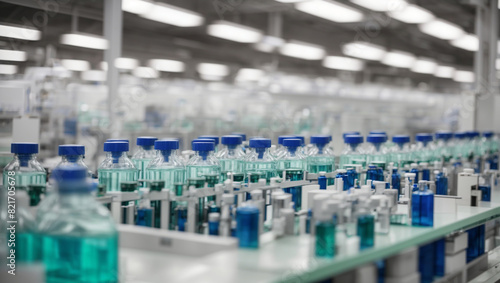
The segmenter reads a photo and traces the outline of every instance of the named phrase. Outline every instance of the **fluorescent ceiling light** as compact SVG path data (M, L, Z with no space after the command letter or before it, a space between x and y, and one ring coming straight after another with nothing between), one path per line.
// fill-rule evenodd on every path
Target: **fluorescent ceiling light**
M419 29L424 33L445 40L451 40L456 39L464 35L465 33L459 26L449 22L439 19L435 19L427 23L421 24L419 25Z
M500 58L496 59L496 69L499 70L500 70Z
M212 36L224 39L238 42L243 43L254 43L259 42L262 37L262 32L256 29L250 27L229 22L225 21L218 21L208 26L207 33Z
M147 12L140 14L141 17L152 20L176 26L181 27L190 27L199 26L203 24L204 20L203 16L195 12L170 5L162 3L155 3Z
M418 73L427 74L434 74L435 71L437 67L437 64L434 60L422 58L418 58L414 63L411 69L411 71Z
M346 57L336 56L329 56L324 59L323 64L324 67L332 69L344 70L353 71L359 71L363 70L364 66L364 62L361 60Z
M88 61L82 60L66 59L62 59L61 61L61 65L65 68L71 71L86 71L90 69L90 64Z
M222 81L224 77L220 76L216 76L204 74L200 74L200 78L207 81Z
M81 79L85 81L103 82L106 81L106 72L101 70L89 70L81 73Z
M225 65L220 64L208 63L202 63L198 64L197 69L198 73L209 76L216 76L220 77L227 76L229 73L229 67Z
M385 12L404 9L403 8L407 5L408 5L406 1L402 0L349 0L352 2L358 5L371 10L379 12Z
M18 70L18 67L15 65L0 64L0 74L1 74L9 75L16 74Z
M139 62L137 59L131 58L119 57L121 58L116 58L115 62L115 66L117 69L124 70L132 70L136 68L139 64ZM103 61L100 64L101 69L106 71L108 70L108 66L107 62Z
M456 70L453 77L453 80L458 82L471 83L475 81L475 77L474 73L470 71L460 70Z
M342 50L343 54L353 57L369 60L373 60L380 61L384 57L386 53L386 49L378 45L373 44L364 42L354 42L343 45Z
M414 62L416 58L413 54L401 51L394 50L394 51L387 52L381 62L383 64L395 67L404 68L408 68L412 67Z
M313 0L295 4L296 9L306 13L332 21L341 23L348 22L358 22L364 20L364 15L358 10L346 5L332 1L326 0Z
M3 25L0 25L0 37L6 37L19 39L24 40L35 41L40 40L41 36L41 32L38 30L30 28L14 27L16 26L5 25L1 24Z
M108 41L101 36L81 34L73 33L68 34L63 34L60 38L60 43L62 44L80 47L94 49L104 50L108 48Z
M264 76L264 71L259 69L245 68L243 68L239 70L237 75L235 79L237 81L257 81Z
M162 59L153 59L149 61L148 66L159 71L168 72L183 72L185 69L185 65L183 62L174 60Z
M451 45L455 46L456 47L470 51L475 51L479 50L479 41L477 37L477 36L469 34L464 34L463 36L457 39L451 41Z
M133 70L133 75L140 78L147 78L149 79L154 78L158 78L159 76L159 72L156 70L152 68L148 67L138 67Z
M148 12L149 10L153 8L154 3L150 1L140 0L122 0L122 10L128 12L136 14L142 14Z
M401 6L401 9L397 9L388 11L389 16L405 23L412 24L419 24L426 23L431 21L435 18L433 14L427 10L418 6L411 4L405 6Z
M291 41L286 43L280 48L280 52L282 55L308 60L318 60L322 59L325 55L325 49L321 46L312 44L304 42L295 41Z
M9 61L25 61L27 60L27 56L26 52L22 51L12 50L2 50L4 49L0 50L0 60Z
M285 42L282 38L271 36L263 36L259 43L254 44L254 48L259 51L263 52L270 53L274 51L279 47L283 45Z
M437 66L437 67L434 74L436 77L445 78L453 78L455 72L455 68L450 66Z

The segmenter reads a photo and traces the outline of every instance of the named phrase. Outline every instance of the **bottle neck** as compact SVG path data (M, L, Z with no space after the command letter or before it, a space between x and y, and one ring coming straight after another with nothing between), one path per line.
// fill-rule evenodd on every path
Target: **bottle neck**
M350 144L346 144L346 148L350 151L356 151L358 148L360 144L361 143L352 143Z
M400 151L402 151L404 149L405 143L396 143L397 146Z
M173 150L163 150L159 151L164 160L164 162L169 162L170 159L173 152Z
M222 149L222 150L226 150L229 156L233 156L237 155L238 150L241 150L241 145L235 145L232 144L228 145L224 145Z
M258 148L254 148L254 149L258 156L258 159L263 159L264 155L268 149L267 148L263 148L259 147Z
M143 150L148 151L153 150L153 145L142 145L140 146Z
M379 152L381 148L382 143L371 143L372 145L375 149L375 151Z
M36 159L36 154L15 154L15 158L17 158L19 160L21 168L22 167L27 167L29 163L30 160L35 159Z
M109 152L107 153L107 157L112 159L112 163L119 163L121 157L122 158L127 158L127 152L117 151L112 151L114 152Z
M208 156L210 155L212 151L199 151L195 152L204 160L207 160Z
M287 147L287 150L290 156L296 156L298 147Z
M324 148L326 145L327 144L315 144L318 149L318 154L323 154Z
M419 141L417 144L418 147L427 147L429 143L428 141Z
M62 157L62 161L65 162L76 163L81 162L84 158L84 156L82 155L63 155Z

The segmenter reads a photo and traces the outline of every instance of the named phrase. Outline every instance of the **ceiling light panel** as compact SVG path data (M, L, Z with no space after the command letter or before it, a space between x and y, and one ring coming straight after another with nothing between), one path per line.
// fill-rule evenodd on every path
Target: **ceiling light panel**
M394 50L394 51L387 52L383 59L382 59L381 63L387 65L400 68L408 68L412 67L416 59L416 58L413 54L401 51Z
M403 8L409 4L406 1L402 0L350 0L351 2L368 9L379 12L385 12L404 9Z
M470 51L475 51L479 50L479 41L477 37L477 36L469 34L464 34L464 35L457 39L453 40L450 42L453 46Z
M295 4L295 8L300 11L322 18L328 20L335 22L343 23L350 22L357 22L362 21L364 17L363 13L356 9L351 7L334 1L326 0L313 0L309 1L300 2Z
M435 71L437 67L437 63L434 60L422 58L420 58L416 60L411 68L411 71L418 73L427 74L434 74Z
M17 73L18 71L18 67L16 65L0 64L0 74L8 75L12 75Z
M152 1L138 0L122 0L122 10L131 13L138 14L142 14L148 12L149 10L153 8L154 4Z
M421 7L411 4L406 5L402 5L399 9L395 9L388 12L389 16L402 22L409 24L420 24L429 22L435 19L435 16L429 11Z
M171 5L163 3L155 3L148 11L140 14L141 17L151 20L180 27L190 27L199 26L204 23L204 17L198 13L178 7Z
M185 65L183 62L174 60L162 59L151 59L153 60L149 60L148 65L152 68L159 71L168 72L184 72L185 70Z
M427 23L421 24L420 23L419 28L422 32L431 36L439 38L445 40L452 40L457 39L464 35L465 33L459 26L449 22L439 19L435 19Z
M156 70L150 67L137 67L132 72L134 76L141 78L148 78L146 79L158 78L159 76L159 72Z
M342 50L343 54L349 56L369 60L373 60L380 61L385 55L387 51L384 47L377 45L365 42L354 42L343 45Z
M329 56L325 58L323 62L323 66L327 68L340 70L355 71L359 71L363 70L364 66L364 62L361 60L356 59L347 57L335 56Z
M89 70L81 73L81 79L85 81L103 82L106 81L106 72L101 70Z
M264 71L259 69L245 68L243 68L239 70L237 75L235 79L237 81L257 81L264 76Z
M453 78L456 68L449 66L437 66L436 70L435 71L434 76L442 78Z
M198 73L209 76L214 76L223 77L229 75L229 67L225 65L221 64L209 63L202 63L198 64L197 69Z
M23 51L13 50L0 50L0 60L9 61L16 61L20 62L28 60L27 59L27 53Z
M238 42L243 43L255 43L260 41L262 37L262 32L256 29L250 27L229 22L225 21L218 21L208 26L207 33L212 36L224 39Z
M475 80L475 76L473 72L469 71L461 70L456 70L452 79L458 82L469 83L473 83Z
M61 65L65 68L71 71L86 71L90 69L90 64L88 61L82 60L66 59L62 59L61 61Z
M23 40L34 41L40 40L41 36L41 32L39 30L30 28L17 27L13 26L0 24L0 37L6 37L19 39Z
M108 48L108 41L104 38L100 36L74 33L64 34L60 37L60 43L62 44L80 47L92 49L105 50Z
M280 52L282 55L308 60L320 60L324 58L326 52L322 46L312 44L304 42L296 41L291 41L286 43L280 48Z

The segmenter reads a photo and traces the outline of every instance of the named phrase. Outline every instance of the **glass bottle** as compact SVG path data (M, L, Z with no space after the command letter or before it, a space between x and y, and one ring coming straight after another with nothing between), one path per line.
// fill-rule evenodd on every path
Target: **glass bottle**
M3 171L3 180L4 190L7 190L11 187L27 187L30 185L46 185L46 173L44 169L37 159L38 147L38 143L11 143L11 151L14 155L13 159L6 165Z
M315 255L318 257L324 257L331 258L335 256L335 236L336 230L333 213L332 213L326 209L322 209L321 213L313 216L316 221L315 226Z
M366 168L366 155L361 145L362 145L364 138L360 135L346 135L344 139L345 145L340 157L339 164L339 169L344 169L348 166L352 166L352 164L360 164L364 168Z
M292 135L282 135L278 137L278 143L275 149L271 152L274 158L278 159L279 158L283 155L286 154L286 149L283 144L283 141L286 139L293 139L296 137Z
M323 136L317 135L315 136L311 136L310 141L312 147L308 150L307 163L307 169L309 173L316 173L323 172L330 173L335 170L335 157L332 150L331 152L327 145L330 143L330 136ZM328 185L333 185L334 181L333 182L334 178L329 178Z
M428 189L428 181L419 181L418 185L419 187L418 191L413 192L411 201L412 207L412 225L423 226L433 226L434 212L434 193Z
M389 155L389 161L394 163L392 165L401 170L407 170L412 162L410 154L410 137L407 135L396 135L391 139L394 145L391 149Z
M449 163L453 156L453 147L452 140L453 134L450 132L440 131L442 132L437 132L435 133L436 143L436 159L443 162L443 164Z
M277 161L277 169L278 173L281 177L285 177L286 180L295 181L303 180L304 176L305 161L305 157L300 150L302 143L300 139L285 139L283 143L287 151L285 154L280 157ZM283 189L285 192L292 194L292 200L295 206L295 210L297 211L301 210L302 198L302 188L301 186ZM282 175L286 172L286 176Z
M106 157L98 167L98 176L99 184L105 186L108 192L120 191L120 184L123 182L129 182L131 181L136 182L138 179L138 170L130 159L128 158L127 153L129 149L129 143L125 142L104 142L104 150L106 153Z
M247 177L250 174L254 175L258 175L266 180L269 185L270 179L277 176L276 166L276 162L274 157L270 154L269 150L271 146L271 140L266 138L252 138L249 142L249 147L246 154L244 158L245 164L245 173Z
M52 173L57 185L57 201L49 210L38 216L38 233L42 241L42 252L43 260L46 270L47 282L92 282L96 283L113 282L118 282L118 233L113 220L109 212L104 206L97 202L91 192L92 188L86 179L86 169L77 165L57 168Z
M243 182L244 176L244 153L241 146L242 142L241 136L235 135L228 135L221 138L222 147L216 155L216 156L220 163L221 167L221 181L226 180L228 173L233 173L233 181Z
M186 171L188 182L190 179L205 178L215 178L218 180L221 171L220 164L214 154L215 144L214 142L198 142L196 141L192 143L192 148L196 153L191 157L186 166Z
M375 239L375 216L371 213L369 199L367 200L359 200L356 213L357 217L357 234L360 238L360 249L362 250L371 247L373 247Z
M92 177L92 173L87 166L84 161L85 155L85 148L83 145L73 144L67 144L63 145L59 145L58 153L61 157L61 162L56 166L62 166L70 164L76 164L86 168L88 173L88 177Z
M157 140L154 144L154 148L157 152L157 156L151 161L146 169L148 179L158 181L165 181L164 187L174 193L174 185L178 183L183 183L185 179L185 169L182 161L176 153L179 148L179 140Z
M436 170L434 173L435 173L436 194L439 195L448 195L448 181L447 170L448 169L444 168L443 171Z
M368 145L366 149L366 153L367 165L375 165L385 170L387 161L387 150L384 145L387 140L387 136L382 134L369 134L367 138Z
M230 134L233 135L238 135L242 137L242 149L244 153L248 147L248 143L246 134L241 132L234 132Z
M135 166L139 171L138 180L150 179L149 178L146 173L146 169L151 161L156 157L156 152L154 149L154 144L157 139L156 137L138 137L136 141L138 147L136 151L133 155L131 159Z
M412 153L412 159L416 162L420 163L422 162L426 162L429 164L435 160L435 150L434 146L432 142L433 138L432 134L424 133L420 133L415 136L416 142L415 148Z

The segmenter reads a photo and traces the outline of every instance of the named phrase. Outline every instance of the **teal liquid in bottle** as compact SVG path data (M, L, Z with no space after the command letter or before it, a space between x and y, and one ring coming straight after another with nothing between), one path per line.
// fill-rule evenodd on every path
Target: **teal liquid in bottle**
M286 176L288 180L294 181L303 180L303 177L305 165L305 156L300 152L302 141L299 139L284 139L283 144L288 151L277 160L277 170L279 175L282 176L286 170ZM295 210L297 211L301 210L302 198L302 186L297 186L299 187L285 188L284 192L292 194L292 200L295 206Z
M120 184L123 182L136 182L138 179L138 170L128 157L127 152L129 149L129 144L126 142L106 142L104 145L104 150L106 153L106 159L98 166L98 176L99 184L104 185L108 192L120 191Z
M343 150L339 159L339 169L346 169L347 166L352 167L353 164L358 164L362 166L362 167L366 169L366 155L363 149L362 145L364 140L362 135L346 135L344 138L345 145Z
M277 175L275 158L270 154L269 150L271 147L271 140L264 138L254 138L250 140L246 155L244 159L245 163L245 169L246 179L250 175L255 178L255 176L259 176L259 178L265 178L268 184L269 184L271 178L276 177ZM251 180L246 180L249 182Z
M42 241L42 261L46 268L46 282L51 283L89 282L93 283L118 282L118 234L113 220L107 209L96 201L91 193L92 188L86 181L86 169L75 165L56 169L52 174L57 183L57 200L51 209L38 216L38 233Z
M221 138L222 147L216 155L220 163L221 169L221 181L223 182L227 179L228 173L237 174L242 174L244 171L244 163L243 159L244 157L244 153L241 146L242 142L242 137L238 135L228 135Z
M332 173L335 169L335 157L333 153L329 150L327 146L330 141L330 136L311 136L311 143L314 146L309 150L307 160L307 169L309 173L313 173L317 174L320 172ZM328 178L328 185L334 185L334 178Z
M13 159L5 167L3 171L3 184L4 190L8 190L9 187L27 187L31 185L46 185L46 173L44 169L37 159L38 148L38 144L34 143L11 143L11 151L14 155Z
M146 169L152 160L156 157L156 153L153 147L157 138L155 137L137 137L137 143L138 149L133 155L131 159L135 166L139 171L138 179L141 180L147 179L151 179L147 174Z
M157 140L154 146L158 153L157 157L150 163L146 170L148 177L148 179L158 181L164 181L165 188L174 192L174 184L179 183L183 183L185 180L185 170L184 165L176 152L179 148L179 140Z

